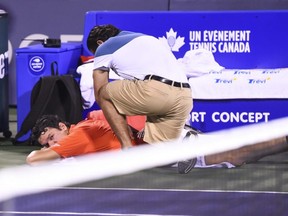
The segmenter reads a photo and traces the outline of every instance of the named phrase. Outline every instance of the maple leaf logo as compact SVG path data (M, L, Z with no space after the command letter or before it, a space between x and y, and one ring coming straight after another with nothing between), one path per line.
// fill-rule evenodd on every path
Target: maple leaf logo
M181 47L185 44L184 41L185 38L183 37L177 36L177 32L174 31L172 27L169 31L170 32L166 32L166 36L161 37L157 38L172 50L170 51L176 51L178 52Z

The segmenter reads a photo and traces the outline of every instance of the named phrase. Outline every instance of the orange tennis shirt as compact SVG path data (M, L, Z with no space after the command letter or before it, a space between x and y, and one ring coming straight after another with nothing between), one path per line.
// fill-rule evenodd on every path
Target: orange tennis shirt
M65 137L61 140L55 146L49 147L62 157L66 158L67 157L76 156L90 153L110 150L121 149L121 145L116 136L112 131L109 125L106 121L88 119L82 121L75 125L71 125L69 132L69 135Z
M75 125L71 125L69 132L69 135L60 140L56 145L49 147L62 157L64 158L82 155L92 153L105 151L110 150L121 150L121 145L118 139L112 130L105 118L103 120L103 115L102 111L98 111L97 115L91 116L91 117L80 122ZM140 124L145 124L145 121ZM97 116L97 118L94 117Z

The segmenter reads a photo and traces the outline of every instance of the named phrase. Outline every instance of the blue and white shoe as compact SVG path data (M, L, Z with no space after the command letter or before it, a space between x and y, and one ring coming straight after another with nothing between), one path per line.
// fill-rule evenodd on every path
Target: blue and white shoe
M177 167L178 173L182 174L186 174L190 172L195 166L197 161L197 158L192 158L194 159L191 159L180 161L177 163ZM193 143L193 139L197 139L198 134L202 134L200 133L202 132L189 126L185 125L184 129L187 131L186 136L185 134L184 140L187 139L191 140Z
M190 172L194 167L196 165L197 159L198 158L192 158L194 159L179 161L177 164L177 169L179 174L186 174Z

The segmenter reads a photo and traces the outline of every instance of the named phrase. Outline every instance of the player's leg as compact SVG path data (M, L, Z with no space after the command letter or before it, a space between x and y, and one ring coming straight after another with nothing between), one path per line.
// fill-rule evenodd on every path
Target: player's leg
M214 164L218 164L224 162L228 162L234 165L235 166L240 166L246 163L254 162L257 161L266 156L275 154L287 151L288 150L288 146L287 142L286 137L283 137L279 138L264 142L252 145L245 146L238 149L228 151L217 154L205 156L205 161L206 165Z
M281 137L276 139L271 140L252 145L245 146L241 148L219 153L210 155L203 156L184 161L178 162L178 172L182 174L187 174L193 167L202 168L231 167L240 166L246 163L249 163L257 161L266 156L267 156L287 151L288 149L287 137ZM189 135L187 132L187 138L191 139L191 136L195 138L195 133L193 135ZM196 138L198 136L196 133ZM197 131L194 132L199 133Z
M117 92L118 91L114 89L119 87L119 85L111 85L111 83L108 84L102 87L100 94L101 94L101 108L104 114L106 119L110 125L112 129L118 138L121 144L123 149L132 147L131 134L129 127L126 121L126 116L120 113L119 113L111 99L111 97L108 91L107 90L107 85L115 91ZM116 82L123 82L120 80Z
M114 105L118 112L126 116L141 115L147 116L147 120L145 126L144 141L148 143L155 143L178 138L181 132L192 108L192 103L191 90L187 88L181 88L175 87L153 80L147 80L143 81L139 80L135 81L124 80L120 82L116 81L112 82L107 85L107 91Z

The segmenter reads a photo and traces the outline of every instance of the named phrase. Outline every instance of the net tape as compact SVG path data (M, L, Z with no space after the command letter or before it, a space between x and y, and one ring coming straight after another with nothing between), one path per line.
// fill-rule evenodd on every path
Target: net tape
M143 170L176 162L180 160L192 158L199 156L212 154L231 150L284 136L288 135L288 118L280 118L282 119L273 120L267 123L261 123L209 133L191 141L187 140L180 140L141 146L132 148L124 151L112 151L87 155L75 158L77 160L69 160L64 163L47 163L37 166L32 166L24 165L0 170L0 201L7 200L18 196L46 191L65 186L76 184L87 181L98 180L110 177L127 174Z

